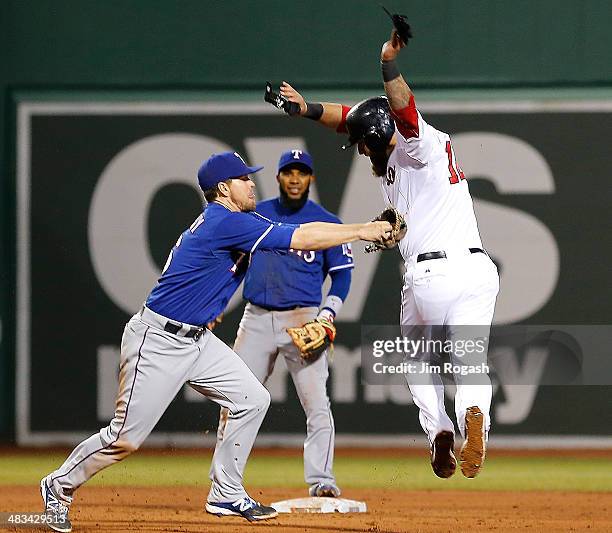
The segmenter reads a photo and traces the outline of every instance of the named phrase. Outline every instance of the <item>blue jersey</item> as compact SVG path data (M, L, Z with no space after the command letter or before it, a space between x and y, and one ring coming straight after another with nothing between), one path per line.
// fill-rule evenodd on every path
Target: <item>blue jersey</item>
M147 307L161 315L177 321L193 325L205 325L223 312L229 300L244 278L252 253L260 249L288 251L296 225L278 224L254 212L233 212L218 203L211 203L186 231L182 233L169 256L161 276L146 302Z
M350 243L318 251L287 250L264 250L260 248L253 256L246 276L243 295L245 299L254 304L269 309L287 309L295 307L303 307L320 306L322 297L321 288L327 274L334 271L354 267ZM257 212L266 217L284 224L298 224L310 222L320 222L341 223L338 218L314 202L308 200L302 208L296 211L283 206L278 197L258 203Z

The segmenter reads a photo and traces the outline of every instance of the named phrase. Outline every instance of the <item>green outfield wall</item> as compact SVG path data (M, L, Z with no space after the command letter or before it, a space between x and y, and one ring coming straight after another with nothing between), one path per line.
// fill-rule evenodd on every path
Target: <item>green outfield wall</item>
M260 100L260 93L244 94L240 101L227 101L223 94L201 94L198 98L150 93L124 95L113 93L25 93L16 95L17 282L16 391L16 435L21 444L71 443L109 421L114 409L120 339L125 321L138 310L155 281L178 234L198 216L202 203L192 174L206 154L234 148L266 169L256 176L259 199L277 194L274 169L279 153L290 148L307 148L315 157L318 179L310 194L349 223L373 217L384 205L366 159L338 148L343 138L308 121L291 119ZM612 242L608 212L612 199L607 170L612 163L608 140L612 134L612 100L531 100L435 99L424 93L418 104L427 120L451 134L458 161L468 178L484 242L501 271L501 288L496 307L495 323L562 324L607 324L612 305L603 295L609 274L608 262L589 260L610 253ZM396 325L399 314L402 261L396 252L366 255L357 244L352 289L337 322L339 330L329 384L339 438L352 438L352 442L419 434L417 411L405 386L367 383L362 377L360 341L363 325ZM576 442L576 436L606 437L611 423L609 411L601 411L612 380L600 375L563 386L545 386L557 366L550 356L539 365L525 348L504 355L514 372L513 381L496 385L492 415L496 436L546 436ZM187 386L169 407L150 442L165 444L210 442L216 426L218 410ZM304 419L282 361L269 384L273 404L262 431L263 442L290 442L303 431ZM239 293L228 305L224 322L216 333L231 345L243 307ZM69 397L63 408L49 410L50 400ZM577 362L587 364L593 354L583 348ZM578 154L588 154L588 175ZM343 101L353 102L360 96L353 94Z
M336 150L342 139L331 139L312 124L296 123L258 107L265 81L291 80L313 99L343 99L349 103L381 90L378 54L390 27L377 1L318 2L242 1L123 2L8 0L0 3L0 265L0 438L12 439L28 415L27 432L87 432L106 420L114 386L112 365L123 324L155 275L152 266L143 277L133 271L126 286L114 287L99 259L122 256L117 250L104 250L90 234L94 194L111 161L140 141L161 136L159 149L166 154L165 135L184 134L203 150L220 144L238 149L269 166L284 142L299 142L312 151L325 178L318 181L317 194L326 206L351 220L372 214L364 200L371 192L346 186L367 179L367 168ZM612 320L607 267L612 257L608 216L612 85L612 37L609 27L612 3L596 0L518 2L449 0L402 2L392 0L386 7L408 15L416 36L398 62L435 125L460 138L486 238L497 251L508 286L497 309L502 322L603 324ZM369 277L357 282L342 329L336 376L331 384L340 432L351 432L355 413L366 409L378 433L416 432L414 408L402 392L369 391L359 386L353 362L360 323L393 323L397 317L398 257L389 254L376 265L363 266ZM580 416L584 427L569 426L567 412L557 409L559 402L596 408L605 402L605 387L594 387L583 392L542 389L533 394L533 403L500 423L500 432L535 434L601 434L608 425ZM148 219L148 243L140 243L159 267L181 228L192 219L200 201L190 184L194 161L182 160L171 180L152 191ZM215 415L192 396L177 400L160 428L166 433L211 429ZM301 418L294 398L280 376L272 412L290 412L293 422L277 425L270 416L265 432L297 432ZM68 383L70 400L76 411L66 427L52 419L42 428L37 411L49 398L66 397ZM535 163L519 173L512 157L495 167L481 167L475 141L506 147L506 152ZM241 312L237 303L219 334L230 342ZM518 226L526 237L517 244L503 231ZM65 325L76 320L80 332L68 343ZM393 425L380 422L389 411L403 423ZM94 335L78 320L96 323ZM167 213L172 223L160 223Z

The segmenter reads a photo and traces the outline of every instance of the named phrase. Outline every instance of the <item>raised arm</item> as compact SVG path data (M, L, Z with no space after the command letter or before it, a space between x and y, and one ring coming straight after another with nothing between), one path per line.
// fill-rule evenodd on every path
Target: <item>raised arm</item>
M382 68L385 92L389 101L390 107L394 110L399 110L404 108L409 105L410 99L412 92L400 72L395 62L395 60L400 51L405 45L393 29L390 39L383 44L381 52L381 64Z
M376 221L360 224L340 224L321 222L313 222L300 225L294 232L292 237L290 246L294 249L307 250L316 250L330 248L334 246L359 240L370 241L382 241L386 240L390 237L392 229L391 225L387 222Z
M389 40L384 43L381 50L381 65L385 91L397 127L404 137L408 138L413 137L418 137L419 133L418 117L413 94L411 90L401 74L395 60L401 49L405 47L404 43L399 37L396 31L393 30Z
M298 103L300 107L300 116L314 120L326 127L334 129L339 133L346 133L345 122L346 115L350 109L350 106L346 106L338 103L330 103L326 102L320 103L306 102L300 93L285 81L283 81L280 87L280 94L290 101Z

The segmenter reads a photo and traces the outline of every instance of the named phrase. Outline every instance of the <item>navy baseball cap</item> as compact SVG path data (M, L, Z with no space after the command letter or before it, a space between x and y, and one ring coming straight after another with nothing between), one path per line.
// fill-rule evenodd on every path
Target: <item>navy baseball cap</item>
M241 156L236 152L223 152L218 154L214 154L202 164L198 172L198 181L200 186L203 191L214 188L219 183L226 180L254 173L261 170L264 166L249 167Z
M287 151L282 154L279 160L278 169L279 173L283 168L292 164L298 163L304 165L309 169L312 174L313 170L313 163L312 158L308 152L301 150L297 149L293 149Z

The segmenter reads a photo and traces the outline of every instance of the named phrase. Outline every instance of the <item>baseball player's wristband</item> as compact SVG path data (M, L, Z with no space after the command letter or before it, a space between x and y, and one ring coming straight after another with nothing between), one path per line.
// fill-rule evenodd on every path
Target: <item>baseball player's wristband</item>
M321 318L333 323L335 318L335 314L331 309L327 308L322 308L319 312L317 316L317 318Z
M384 82L388 82L393 80L400 76L401 74L395 60L390 60L388 61L381 61L381 68Z
M324 110L322 104L318 103L312 103L306 102L306 112L302 115L304 118L308 118L313 120L318 121L322 115Z
M323 314L327 315L331 314L334 318L341 309L343 302L339 297L332 295L328 295L322 306L320 311L318 317L322 317Z

